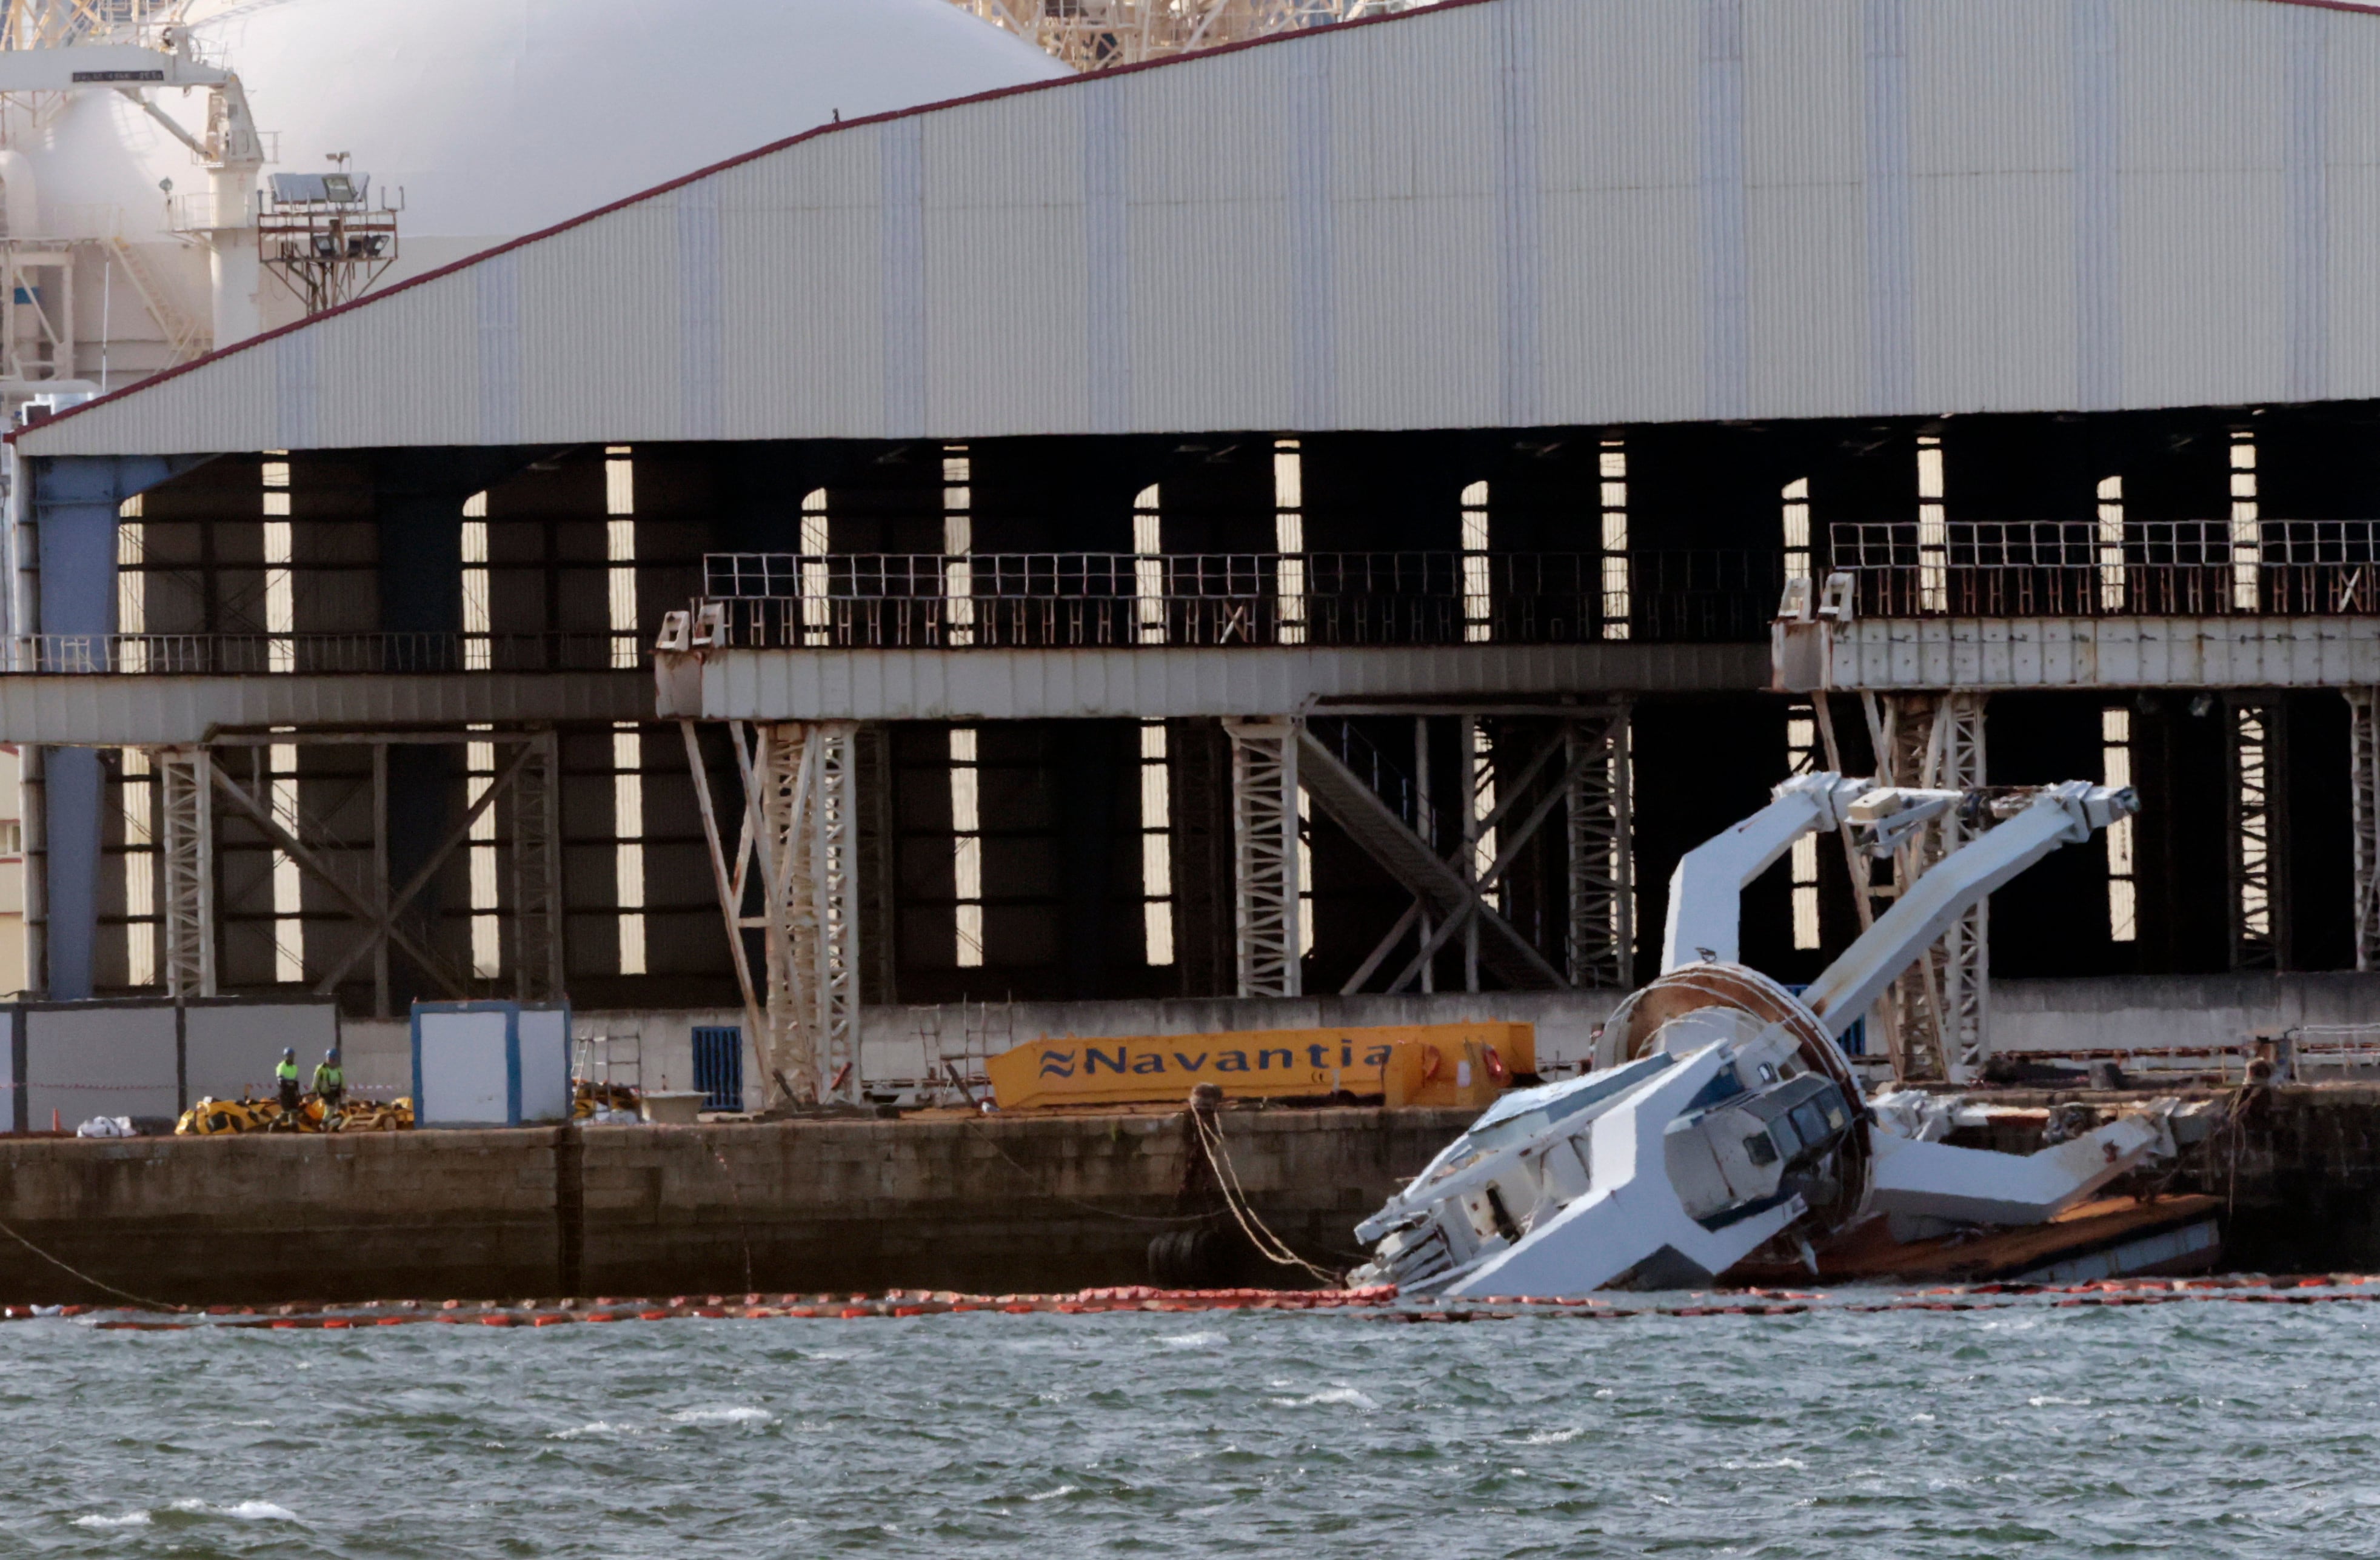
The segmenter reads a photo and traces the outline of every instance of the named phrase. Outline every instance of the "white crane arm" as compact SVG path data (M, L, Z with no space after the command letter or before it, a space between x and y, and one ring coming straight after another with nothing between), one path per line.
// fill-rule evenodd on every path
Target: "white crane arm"
M1871 788L1874 782L1822 773L1793 777L1777 787L1769 806L1684 854L1670 879L1661 969L1664 973L1701 960L1739 961L1742 892L1804 834L1840 828L1852 802Z
M2175 1102L2165 1101L2160 1108L2124 1117L2083 1135L2025 1155L1912 1140L1880 1129L1870 1134L1875 1158L1869 1206L1880 1212L2010 1226L2045 1223L2121 1176L2176 1151L2164 1119Z
M2077 781L2046 788L2016 814L1960 848L1909 884L1892 908L1864 933L1803 993L1803 1001L1838 1039L1862 1016L1900 972L1969 908L2061 845L2086 841L2094 831L2138 811L2137 797L2129 787L2115 789Z
M218 87L230 80L230 72L207 65L184 53L131 44L75 44L54 47L0 51L0 92L63 91L160 86Z

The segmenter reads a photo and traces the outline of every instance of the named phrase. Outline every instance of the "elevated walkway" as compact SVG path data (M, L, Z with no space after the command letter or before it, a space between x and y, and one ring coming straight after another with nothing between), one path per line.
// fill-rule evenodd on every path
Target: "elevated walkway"
M0 675L0 742L58 747L155 747L197 743L218 732L285 726L358 728L633 721L651 718L653 701L647 672L630 671L169 675L45 673Z
M2380 685L2380 616L2307 617L2228 615L2199 616L1897 617L1779 622L1775 631L1773 687L1789 692L1930 690L1961 692L2143 688L2261 689L2358 689Z
M1566 645L1129 647L1026 649L718 649L656 652L657 713L663 719L781 721L1163 718L1288 713L1322 703L1556 697L1568 694L1751 691L1767 684L1767 651L1759 644L1652 644L1603 642Z

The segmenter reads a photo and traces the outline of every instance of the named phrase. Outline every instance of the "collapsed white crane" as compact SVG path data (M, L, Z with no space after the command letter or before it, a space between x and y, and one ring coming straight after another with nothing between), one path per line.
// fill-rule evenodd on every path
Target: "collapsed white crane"
M1661 976L1623 1003L1606 1025L1593 1069L1578 1079L1516 1092L1500 1102L1356 1232L1375 1253L1358 1281L1392 1282L1410 1292L1456 1296L1572 1296L1608 1287L1662 1288L1703 1284L1764 1249L1812 1258L1812 1247L1877 1213L1920 1228L1949 1223L2032 1224L2046 1220L2173 1145L2160 1110L2129 1117L2028 1157L1958 1148L1892 1127L1911 1113L1871 1111L1838 1041L1891 981L1971 905L2051 852L2138 810L2133 792L2077 782L1997 795L1897 789L1830 774L1790 780L1763 811L1688 854L1674 875ZM1852 827L1864 849L1884 856L1924 821L1957 806L2000 821L1925 873L1800 996L1737 961L1741 890L1805 833Z

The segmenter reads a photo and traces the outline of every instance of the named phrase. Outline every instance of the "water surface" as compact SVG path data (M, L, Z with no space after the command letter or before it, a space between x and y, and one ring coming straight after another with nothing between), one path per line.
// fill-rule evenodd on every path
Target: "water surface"
M1402 1327L1330 1315L977 1315L869 1321L700 1321L511 1330L431 1326L320 1332L117 1333L56 1320L0 1325L0 1554L436 1556L1177 1555L1559 1556L1694 1554L1830 1556L2380 1554L2380 1342L2374 1306L2250 1307L2214 1302L2123 1310L1517 1321Z

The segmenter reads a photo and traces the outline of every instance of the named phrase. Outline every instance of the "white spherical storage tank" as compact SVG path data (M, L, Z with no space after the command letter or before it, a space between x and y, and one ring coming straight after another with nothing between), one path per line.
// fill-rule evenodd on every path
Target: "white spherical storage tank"
M401 260L377 285L387 285L827 123L1066 76L1066 70L1035 48L941 0L713 0L698 6L633 0L254 0L199 13L193 32L198 54L239 74L275 173L328 173L336 152L380 194L402 192ZM78 93L48 123L8 137L37 179L44 229L72 238L115 230L140 254L113 266L98 250L77 266L79 336L113 336L115 384L164 365L164 343L144 299L161 294L190 322L207 319L207 265L200 247L174 239L163 180L179 195L206 189L206 172L165 128L114 92ZM164 89L152 101L195 134L204 132L208 94ZM285 323L303 311L296 297L268 276L259 286L263 324Z

